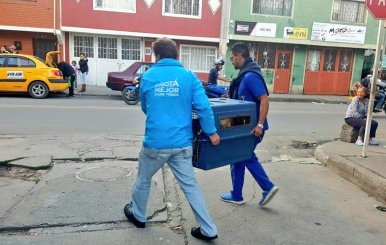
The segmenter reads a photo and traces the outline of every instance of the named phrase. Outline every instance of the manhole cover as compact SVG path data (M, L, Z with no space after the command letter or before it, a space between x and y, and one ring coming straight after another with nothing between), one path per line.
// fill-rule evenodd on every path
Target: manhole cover
M133 172L128 168L123 167L105 166L103 167L91 167L84 169L83 169L76 173L76 178L83 181L105 182L113 181L121 179L126 178L132 175Z

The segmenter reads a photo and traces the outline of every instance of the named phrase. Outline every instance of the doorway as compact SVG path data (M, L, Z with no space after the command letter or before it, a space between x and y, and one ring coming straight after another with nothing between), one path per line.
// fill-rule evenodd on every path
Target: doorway
M53 39L44 39L34 38L33 40L32 38L33 44L33 55L42 59L45 60L47 52L57 50L57 40ZM54 57L54 62L58 63L57 62L57 57Z
M288 94L289 92L291 78L292 56L292 51L288 50L282 50L278 49L276 52L276 56L275 73L274 71L275 76L273 90L274 93Z

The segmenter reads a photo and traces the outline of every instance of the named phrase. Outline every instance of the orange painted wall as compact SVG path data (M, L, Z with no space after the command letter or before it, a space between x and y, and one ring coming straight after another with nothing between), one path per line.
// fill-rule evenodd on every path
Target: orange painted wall
M0 30L0 46L5 45L10 46L14 44L14 41L20 41L22 45L22 50L19 50L19 53L32 55L33 53L33 39L35 38L48 39L55 39L56 41L56 37L52 34L48 33L36 33L28 32L8 31Z
M54 18L54 0L2 0L0 3L1 14L0 15L0 25L9 26L20 26L24 27L45 28L54 28L53 18ZM60 21L59 7L60 0L56 0L56 27L58 28Z

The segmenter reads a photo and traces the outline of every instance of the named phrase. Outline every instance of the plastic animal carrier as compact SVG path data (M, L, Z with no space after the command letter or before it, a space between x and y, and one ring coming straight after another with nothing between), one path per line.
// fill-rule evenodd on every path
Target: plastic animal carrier
M193 117L192 115L193 125L193 132L194 136L193 147L193 166L200 169L207 170L249 159L254 148L255 136L250 132L257 125L256 110L256 103L244 101L222 98L216 99L209 99L213 110L218 135L219 134L221 141L219 145L213 146L210 141L209 137L202 132L198 116L193 110Z

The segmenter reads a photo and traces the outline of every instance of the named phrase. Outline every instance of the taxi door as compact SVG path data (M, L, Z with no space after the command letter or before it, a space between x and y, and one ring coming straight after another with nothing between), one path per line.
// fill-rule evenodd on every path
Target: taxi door
M5 57L4 56L0 56L0 91L4 90L3 89L3 82L5 75L5 70L3 66L5 59Z
M4 77L2 82L3 86L2 90L6 91L21 92L26 92L27 85L27 81L26 77L28 77L28 68L24 67L23 63L24 64L26 59L22 57L12 56L8 56L3 67L4 71L3 77L4 75Z

